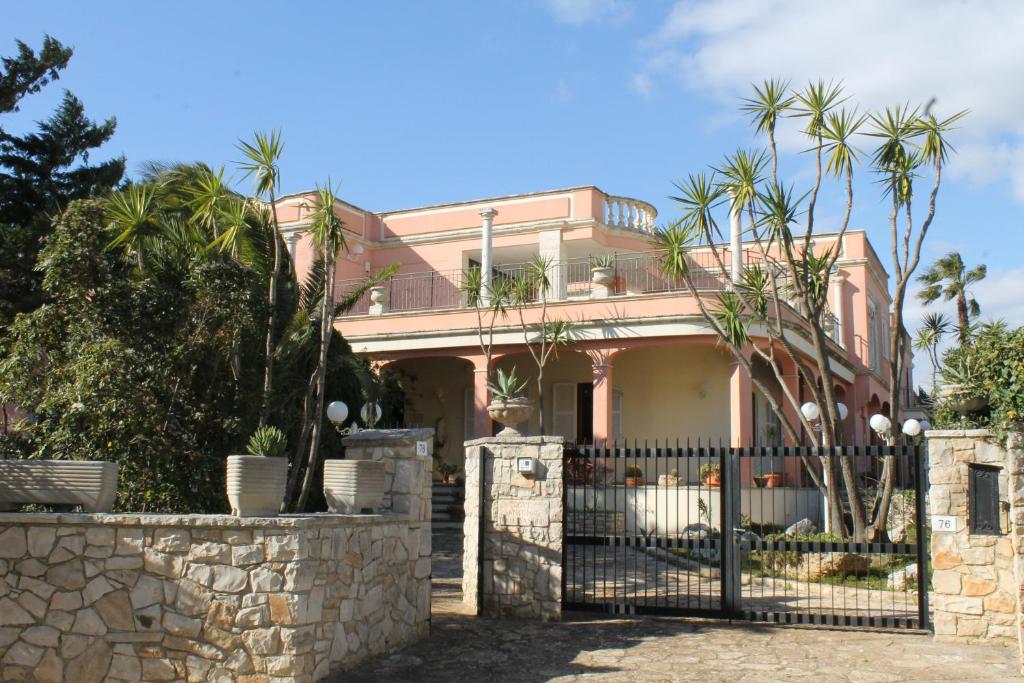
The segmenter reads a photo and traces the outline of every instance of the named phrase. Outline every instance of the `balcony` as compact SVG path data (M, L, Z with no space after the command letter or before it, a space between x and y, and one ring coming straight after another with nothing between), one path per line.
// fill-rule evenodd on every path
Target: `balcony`
M581 301L599 298L626 297L688 290L685 282L667 277L661 272L658 253L654 252L616 254L610 283L606 285L594 284L590 261L588 257L569 259L552 265L547 275L552 286L546 295L549 302ZM464 273L460 270L402 273L395 275L384 284L379 312L394 313L435 310L440 311L468 308L467 296L463 289ZM687 254L694 285L700 291L718 291L728 283L710 251L694 251ZM522 275L527 267L525 263L495 265L492 275L494 279L509 279ZM371 295L367 291L344 316L361 316L371 313ZM362 279L337 281L336 288L339 299L360 286ZM753 250L744 250L744 266L762 262L760 255ZM727 252L722 255L726 269L730 268L730 256Z
M611 227L638 231L649 234L653 234L655 230L656 209L651 205L643 201L625 197L606 195L603 202L604 223Z

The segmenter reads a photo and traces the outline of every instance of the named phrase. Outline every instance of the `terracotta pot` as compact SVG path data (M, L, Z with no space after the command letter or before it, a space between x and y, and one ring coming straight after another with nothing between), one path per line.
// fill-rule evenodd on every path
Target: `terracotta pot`
M496 399L491 402L487 409L491 418L506 427L496 436L521 436L522 434L515 426L528 420L532 412L532 407L526 398L504 400Z
M720 473L711 473L706 475L703 482L706 486L713 487L720 487L721 483L721 477Z
M19 460L0 460L0 510L14 505L32 503L62 505L80 505L88 512L109 512L113 506L118 482L118 464L102 461Z
M765 486L768 488L778 488L784 486L784 473L776 472L765 474L764 476Z
M369 460L325 460L324 465L324 494L330 511L349 514L374 513L379 509L384 495L385 481L384 462Z
M606 286L611 284L613 280L613 268L609 267L594 267L591 269L592 273L592 280L593 284L602 285Z
M270 457L246 455L232 455L227 457L227 471L226 490L233 515L241 517L277 517L286 492L288 468L288 460L284 457Z
M643 477L625 477L625 486L628 488L636 488L644 485L644 481Z

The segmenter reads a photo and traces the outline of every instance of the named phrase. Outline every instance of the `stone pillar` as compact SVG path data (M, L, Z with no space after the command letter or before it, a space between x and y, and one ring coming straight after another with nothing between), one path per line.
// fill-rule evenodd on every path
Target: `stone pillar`
M968 643L985 642L1017 646L1022 641L1018 626L1021 592L1024 587L1024 547L1021 542L1024 537L1024 455L1018 439L1008 451L1001 447L992 433L986 430L927 431L929 467L929 503L932 527L931 550L935 640ZM1000 534L971 533L969 482L971 464L998 468ZM937 526L936 522L951 522L948 529Z
M466 442L466 486L463 563L463 601L470 610L479 614L547 620L561 619L563 517L563 439L559 437L516 437L480 439ZM532 474L520 474L516 463L523 458L531 458L536 468Z
M841 347L846 348L844 329L844 293L845 275L841 270L837 270L833 278L835 294L834 295L834 314L836 318L835 327L834 339Z
M607 443L618 436L614 434L613 415L613 369L611 359L607 354L602 354L594 359L592 368L593 388L593 407L592 424L593 436L595 444Z
M295 262L297 250L297 244L302 234L298 231L294 231L287 234L284 238L286 242L290 258L293 264Z
M432 456L434 430L427 428L412 429L364 430L343 439L346 460L371 459L385 462L385 493L381 511L407 516L410 523L410 538L419 535L418 545L419 559L417 574L425 572L430 575L431 533Z
M498 213L494 208L488 208L479 211L482 221L481 264L481 299L485 304L489 304L491 290L493 265L492 252L492 239L493 219Z

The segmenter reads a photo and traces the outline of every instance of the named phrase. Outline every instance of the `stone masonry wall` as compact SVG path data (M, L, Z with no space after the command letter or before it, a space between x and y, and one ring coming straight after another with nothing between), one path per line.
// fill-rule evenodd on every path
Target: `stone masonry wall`
M985 430L947 430L928 432L930 514L956 517L956 529L950 533L932 529L931 548L935 638L940 641L969 643L984 642L1017 646L1019 639L1018 627L1019 597L1022 584L1020 536L1024 527L1024 491L1022 485L1024 454L1017 448L1005 450L997 444L992 434ZM970 463L999 467L1000 523L1001 535L970 534L968 487Z
M136 681L234 681L286 683L317 680L333 669L351 667L366 658L393 650L427 635L430 605L429 569L421 560L420 536L403 520L383 515L348 516L336 515L250 519L208 515L1 514L0 525L0 680L53 682Z
M549 620L561 618L563 515L562 437L492 437L466 442L466 486L463 565L463 601L470 609L484 614ZM517 458L533 457L538 464L535 476L525 476L516 471ZM484 554L481 574L479 558L481 513L483 517ZM480 505L481 473L483 477L483 510Z

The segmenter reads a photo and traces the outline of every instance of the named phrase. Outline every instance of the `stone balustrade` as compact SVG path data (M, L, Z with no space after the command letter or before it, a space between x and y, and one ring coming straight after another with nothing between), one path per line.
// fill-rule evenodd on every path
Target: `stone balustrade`
M605 196L604 205L604 222L611 227L624 228L650 233L654 233L657 213L653 206L645 202L631 198L614 196Z

